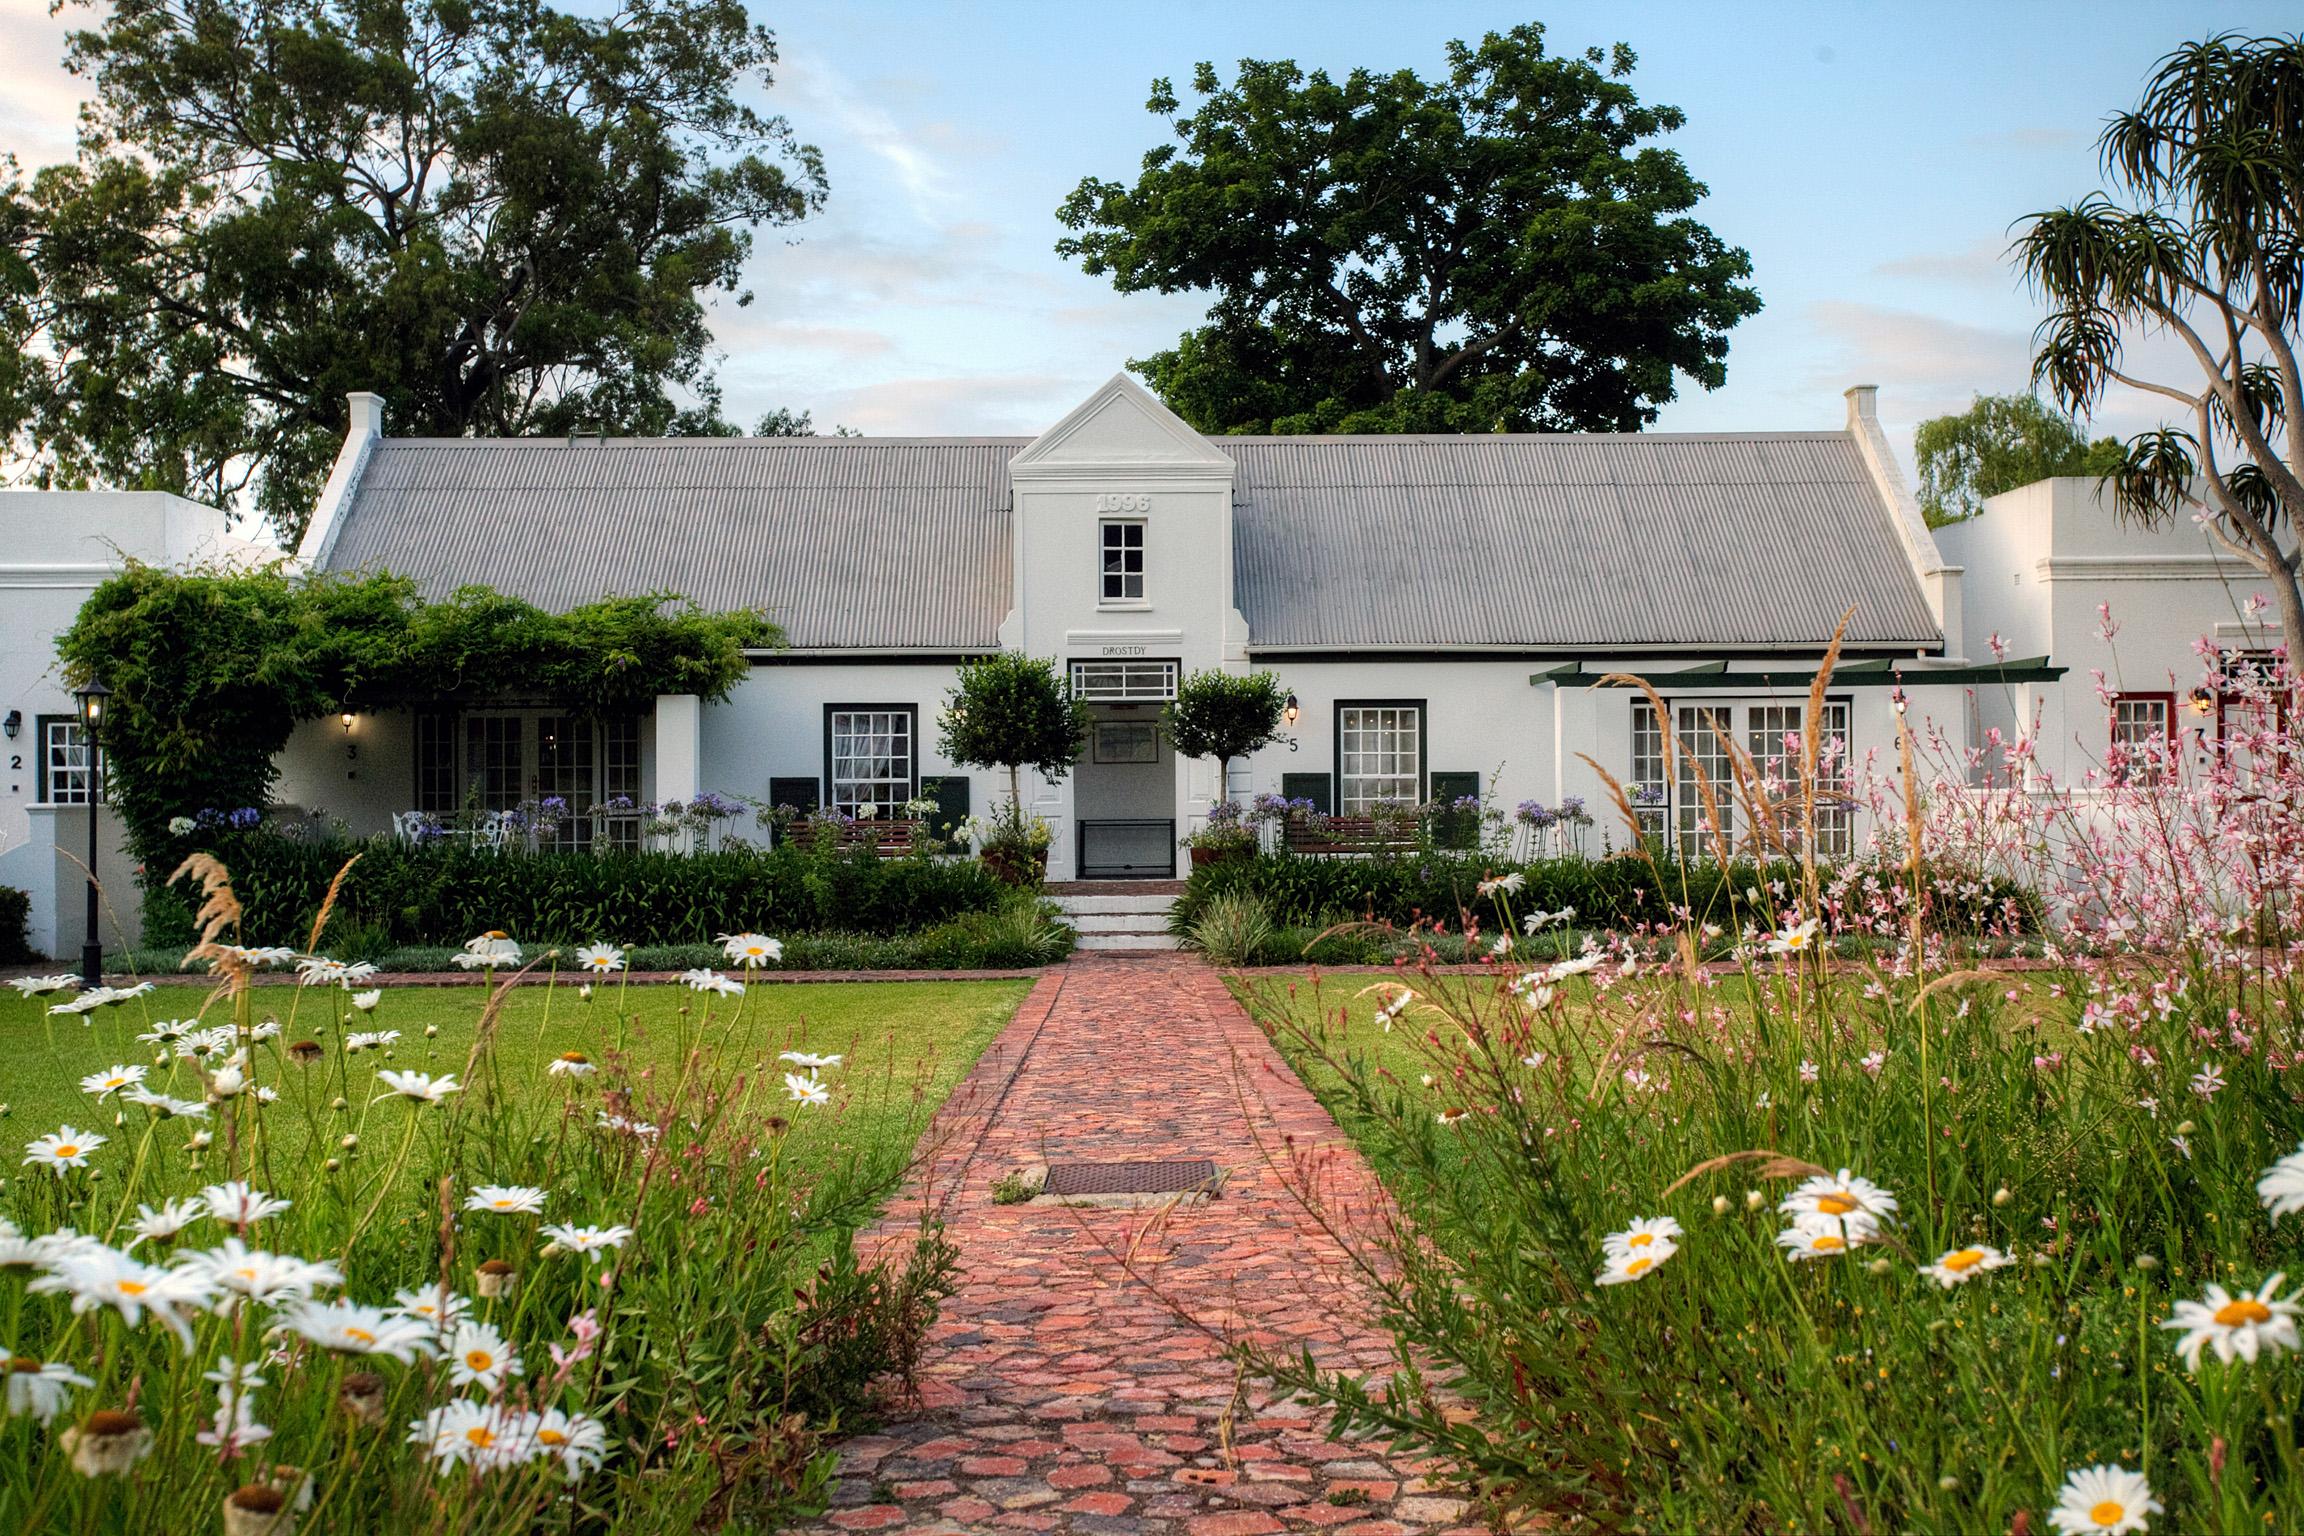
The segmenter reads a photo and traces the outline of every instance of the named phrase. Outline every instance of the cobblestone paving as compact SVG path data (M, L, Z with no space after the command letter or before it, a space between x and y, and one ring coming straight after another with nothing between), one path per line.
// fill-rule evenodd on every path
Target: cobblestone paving
M1179 957L1077 960L1047 975L944 1112L943 1154L929 1187L961 1252L962 1288L943 1308L923 1366L920 1402L880 1433L849 1440L830 1509L813 1530L1012 1531L1240 1536L1313 1531L1369 1536L1471 1529L1463 1505L1422 1481L1423 1465L1384 1455L1380 1446L1326 1441L1310 1408L1274 1402L1224 1360L1220 1342L1175 1316L1173 1301L1205 1329L1313 1351L1326 1364L1383 1371L1388 1343L1353 1322L1362 1311L1336 1249L1285 1189L1258 1142L1318 1180L1324 1199L1369 1216L1376 1185L1355 1152L1205 965ZM1051 1160L1126 1161L1210 1157L1229 1173L1221 1199L1170 1211L993 1204L989 1187L1006 1171ZM917 1194L882 1230L900 1239L918 1217Z

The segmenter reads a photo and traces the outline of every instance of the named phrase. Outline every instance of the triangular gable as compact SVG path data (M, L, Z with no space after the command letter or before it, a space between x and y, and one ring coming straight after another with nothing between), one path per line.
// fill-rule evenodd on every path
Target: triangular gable
M1125 373L1117 375L1010 461L1011 474L1019 478L1044 478L1122 469L1230 475L1235 464Z

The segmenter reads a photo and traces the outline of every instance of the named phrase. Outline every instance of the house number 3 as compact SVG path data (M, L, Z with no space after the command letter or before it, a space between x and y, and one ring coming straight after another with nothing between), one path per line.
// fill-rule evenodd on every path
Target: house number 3
M1152 509L1149 494L1107 494L1096 497L1095 510L1100 513L1147 513Z

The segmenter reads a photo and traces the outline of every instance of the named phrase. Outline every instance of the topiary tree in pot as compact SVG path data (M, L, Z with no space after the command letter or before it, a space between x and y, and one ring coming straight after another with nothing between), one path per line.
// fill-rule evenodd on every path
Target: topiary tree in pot
M948 760L975 768L1005 767L1012 792L1006 810L973 829L981 857L1001 876L1022 883L1036 883L1045 870L1047 836L1037 817L1027 817L1021 803L1020 768L1029 765L1053 781L1062 779L1082 751L1091 725L1087 704L1073 697L1054 660L1002 652L962 666L939 723L939 746Z
M1163 708L1161 726L1175 751L1188 758L1215 758L1218 764L1218 801L1221 806L1229 803L1229 762L1280 740L1288 695L1273 672L1263 671L1239 675L1210 668L1190 674L1180 682L1175 699ZM1223 828L1208 845L1194 844L1194 863L1208 862L1199 855L1254 846L1241 835L1249 831L1237 815L1212 817L1212 828Z

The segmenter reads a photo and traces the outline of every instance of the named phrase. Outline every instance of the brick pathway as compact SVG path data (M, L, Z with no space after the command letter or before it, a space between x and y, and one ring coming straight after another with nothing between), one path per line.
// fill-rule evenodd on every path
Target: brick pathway
M1325 1196L1369 1215L1375 1182L1331 1121L1204 964L1178 957L1076 960L1047 974L944 1112L940 1162L929 1187L961 1252L962 1288L943 1308L923 1366L921 1403L882 1432L848 1441L831 1506L814 1530L1031 1531L1237 1536L1321 1530L1371 1536L1465 1528L1463 1506L1419 1481L1420 1465L1383 1455L1380 1446L1328 1442L1312 1409L1279 1403L1237 1374L1217 1342L1179 1320L1156 1287L1203 1325L1274 1344L1310 1346L1323 1363L1383 1371L1389 1342L1353 1323L1364 1312L1335 1250L1283 1188L1256 1138L1318 1179ZM992 1204L989 1186L1008 1170L1052 1160L1120 1161L1207 1156L1230 1173L1220 1200L1170 1211ZM918 1219L917 1194L880 1231L900 1239Z

